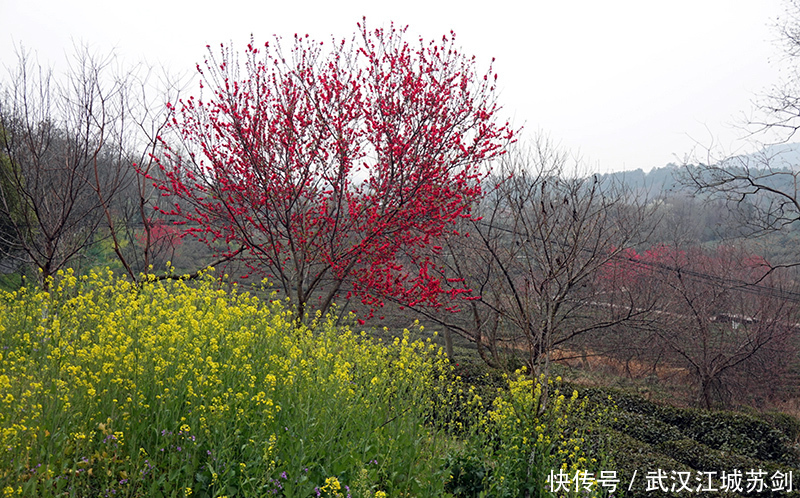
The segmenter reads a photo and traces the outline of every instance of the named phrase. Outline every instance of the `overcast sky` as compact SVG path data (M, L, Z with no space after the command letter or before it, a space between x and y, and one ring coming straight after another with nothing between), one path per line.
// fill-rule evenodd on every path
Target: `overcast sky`
M504 115L530 134L540 130L574 152L579 152L592 170L603 171L658 167L680 160L694 149L714 145L730 151L748 151L735 124L752 111L754 99L779 82L781 53L772 27L783 6L780 0L675 0L668 2L649 0L551 0L458 2L430 0L408 0L403 2L230 0L208 1L138 0L134 2L112 2L105 0L0 0L0 62L7 66L15 62L15 48L21 44L37 53L40 63L59 64L77 41L100 51L114 49L125 61L162 64L176 72L188 72L205 56L205 46L231 42L242 48L252 33L260 43L277 34L308 33L320 41L351 36L363 15L371 27L408 23L410 35L432 39L454 30L464 53L477 55L482 71L494 56Z

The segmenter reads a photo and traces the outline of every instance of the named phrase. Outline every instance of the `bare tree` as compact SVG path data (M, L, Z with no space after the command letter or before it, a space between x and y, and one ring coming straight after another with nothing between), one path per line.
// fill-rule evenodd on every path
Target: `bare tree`
M795 333L797 300L787 287L788 283L761 258L753 256L738 248L721 246L714 250L706 250L696 246L685 249L668 246L659 246L631 259L628 265L628 285L638 289L648 289L661 296L653 329L655 338L653 350L666 351L671 365L685 369L696 389L697 401L706 408L728 404L736 398L735 387L754 386L751 377L764 379L775 388L793 356L791 340Z
M797 70L800 57L800 0L784 0L784 12L778 19L774 26L779 38L780 44L784 54L784 62L788 69L788 77L783 81L775 85L772 90L760 99L759 106L759 117L750 121L756 132L770 131L776 134L778 140L785 142L792 140L800 127L800 77Z
M686 166L683 182L701 192L724 199L735 216L733 220L746 236L759 236L771 234L795 226L800 219L800 168L784 159L780 148L766 147L758 154L733 156L713 153L709 150L708 155L699 166ZM800 56L800 0L786 0L784 13L778 20L775 26L784 52L789 77L778 84L757 102L756 117L750 119L748 124L752 132L751 138L761 137L769 146L792 141L800 127L800 75L797 64ZM800 254L798 254L790 264L800 264Z
M154 267L161 269L174 258L176 246L181 242L179 234L172 221L165 218L157 207L163 208L165 202L154 182L164 179L155 159L161 155L162 144L168 140L169 102L177 101L181 90L180 80L164 72L158 75L152 67L137 66L124 74L119 96L120 105L117 117L120 121L119 133L115 143L118 151L125 156L125 160L118 163L120 180L117 190L112 192L96 191L102 207L105 222L114 252L128 276L135 280L143 273L152 273Z
M21 222L22 212L22 204L19 195L13 189L13 185L9 180L13 175L12 165L8 158L5 154L0 154L0 192L7 193L3 198L2 210L0 210L0 255L19 254L23 245L15 226ZM0 261L4 263L2 268L5 273L15 270L19 265L7 258ZM0 128L0 134L5 135L4 131Z
M712 200L721 200L727 203L732 216L730 220L736 225L739 236L760 236L783 230L796 224L800 219L800 170L791 168L780 159L780 154L766 149L756 155L734 156L698 166L685 166L682 178L683 182L697 191L710 194Z
M0 218L2 224L0 249L6 262L31 265L39 269L42 285L58 270L75 264L87 248L103 240L108 243L125 272L135 280L174 249L173 234L153 206L158 204L161 195L153 185L153 176L160 173L154 162L161 134L168 119L167 99L177 96L177 85L153 85L151 70L142 66L121 70L113 54L97 56L84 47L76 49L65 75L54 75L53 70L36 64L27 53L21 50L17 66L11 70L0 97L0 126L3 164L0 168Z
M45 286L49 276L68 265L91 241L102 218L96 190L113 191L119 179L107 174L112 168L104 168L104 164L118 160L106 146L112 134L111 109L119 89L113 81L108 89L91 74L92 69L101 69L106 62L80 58L78 69L65 83L56 82L51 71L33 64L27 54L23 52L0 101L0 125L3 129L2 148L8 166L1 170L0 212L7 221L16 246L5 255L31 263L41 271L42 282Z
M568 168L569 156L543 137L539 137L533 146L505 157L485 185L486 195L475 209L479 219L465 220L463 229L470 237L449 238L442 252L447 275L464 283L473 292L462 300L461 322L439 315L439 322L476 344L483 359L492 366L504 366L504 350L523 354L524 361L535 374L548 372L551 352L568 348L578 337L628 321L646 318L652 305L621 288L612 289L602 278L604 267L623 254L625 248L646 239L654 220L652 209L640 203L617 185L605 184L595 176L581 176Z

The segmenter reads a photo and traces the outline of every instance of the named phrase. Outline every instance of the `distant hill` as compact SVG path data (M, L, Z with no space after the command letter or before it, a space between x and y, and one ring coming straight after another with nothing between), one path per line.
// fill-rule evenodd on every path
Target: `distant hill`
M646 191L652 193L685 191L686 187L681 185L679 179L684 166L670 163L662 167L653 169L646 173L641 169L605 174L599 177L607 181L619 182L638 192ZM731 157L722 161L734 167L746 166L751 169L763 169L800 171L800 143L770 145L752 154L744 154Z
M779 144L768 146L756 153L739 156L746 159L751 167L756 167L767 164L774 169L787 169L793 171L800 171L800 143L790 143L786 144Z
M600 179L607 182L613 182L622 184L635 191L640 193L649 192L654 194L660 192L680 190L684 188L679 184L678 177L682 167L672 163L660 168L655 168L646 173L641 169L599 175Z

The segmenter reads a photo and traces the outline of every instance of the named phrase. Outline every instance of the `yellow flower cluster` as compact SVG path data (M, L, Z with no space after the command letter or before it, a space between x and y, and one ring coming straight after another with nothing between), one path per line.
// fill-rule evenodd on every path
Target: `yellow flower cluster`
M560 392L561 379L544 378L534 379L526 375L524 369L516 372L516 376L508 380L508 389L502 391L493 403L493 409L488 412L483 424L486 430L501 440L504 449L500 459L507 457L509 461L503 463L512 473L521 468L529 475L531 467L545 473L551 470L562 470L572 473L594 469L599 462L586 454L584 430L594 419L604 414L590 414L586 399L579 399L578 392L574 390L569 397ZM539 480L543 482L545 476L539 475Z
M298 326L291 313L278 301L226 290L210 277L194 283L169 280L135 284L102 271L79 277L69 271L61 272L46 292L25 289L0 295L0 485L6 495L23 485L32 490L59 489L62 480L85 490L114 489L118 497L131 493L133 479L143 495L156 489L163 494L189 494L203 486L214 496L225 490L225 482L272 482L282 470L296 473L317 457L294 461L295 444L326 446L331 435L323 425L318 432L299 437L297 431L319 420L341 423L342 431L354 434L360 429L375 442L337 441L342 446L330 455L330 462L342 461L338 452L359 447L387 445L386 452L396 451L411 412L420 416L452 393L446 359L431 342L409 341L409 332L386 346L336 324L334 318L319 318L313 327ZM332 476L320 487L333 496L341 492L341 484ZM170 470L174 487L155 478ZM198 472L208 472L207 480L197 481ZM427 437L408 438L429 445Z

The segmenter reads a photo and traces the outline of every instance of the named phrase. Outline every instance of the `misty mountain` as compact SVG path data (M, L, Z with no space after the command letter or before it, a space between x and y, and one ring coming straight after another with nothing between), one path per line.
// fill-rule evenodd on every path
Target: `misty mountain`
M681 183L680 179L685 176L687 167L691 169L695 165L679 165L671 162L663 167L651 169L648 173L640 169L612 173L600 175L601 180L618 182L637 192L653 194L675 192L687 192L692 190ZM790 171L800 171L800 143L769 145L754 153L737 155L725 159L719 162L727 167L754 170Z
M655 168L648 172L645 172L641 169L632 170L599 175L600 181L618 183L625 186L638 193L649 193L654 195L659 193L685 189L681 185L679 179L684 167L671 163L661 168Z
M731 160L740 160L747 164L752 168L765 169L769 167L773 169L780 170L800 171L800 143L788 143L786 144L778 144L767 146L755 153L737 156Z

